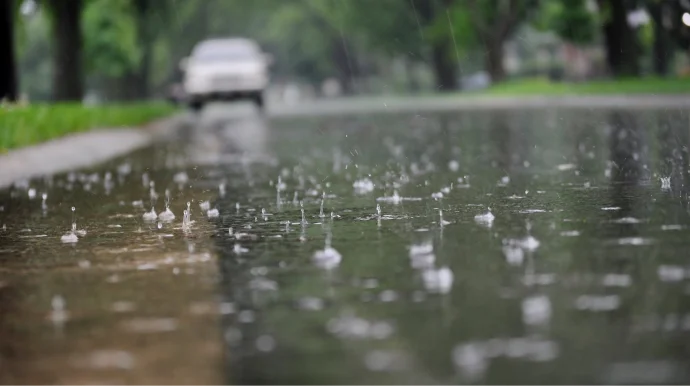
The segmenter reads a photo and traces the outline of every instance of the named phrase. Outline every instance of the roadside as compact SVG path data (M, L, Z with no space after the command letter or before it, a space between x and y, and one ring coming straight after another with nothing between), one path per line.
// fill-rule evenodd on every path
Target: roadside
M47 141L73 133L88 131L96 128L135 127L172 114L175 110L174 106L164 103L136 103L132 104L93 106L77 104L0 105L0 152L6 152L10 150Z
M499 109L537 109L574 108L590 110L603 109L649 109L672 108L690 108L690 94L666 95L651 95L647 94L631 95L619 94L599 95L491 95L477 93L466 95L453 94L421 97L388 96L366 97L347 97L310 101L306 103L275 105L269 106L270 116L277 117L310 116L385 113L397 113L452 112Z
M676 95L683 94L690 95L690 78L686 77L678 78L679 77L660 78L656 77L590 81L584 82L556 82L543 78L529 78L507 81L473 93L472 92L462 95L501 95L506 96L543 95L577 95L581 96L602 95L628 95L632 94L653 95Z
M0 149L14 149L5 154L0 154L0 188L34 177L53 174L98 163L147 145L158 136L172 132L191 116L182 112L172 115L176 111L176 106L164 104L146 104L96 107L69 105L14 107L4 107L0 119ZM471 111L489 109L536 109L553 108L606 109L637 109L690 108L690 92L683 94L681 90L690 89L690 79L642 79L627 81L604 81L596 83L564 84L535 80L507 83L488 90L461 94L412 96L341 97L298 102L294 104L274 103L267 106L268 117L334 116L382 113L410 113ZM252 104L224 104L221 109L235 116L255 116L256 112ZM660 90L659 95L643 91L652 89ZM207 109L221 108L210 104ZM165 115L170 118L155 120ZM153 122L141 128L147 122Z
M70 134L42 143L14 150L0 156L0 188L4 188L14 183L40 176L53 174L95 164L127 153L147 145L157 138L171 132L180 127L184 123L186 115L182 113L174 115L151 122L142 127L137 128L134 123L125 128L111 128L97 129L81 133Z
M483 89L453 92L444 94L434 93L423 93L409 96L397 94L357 97L341 96L314 100L310 98L293 103L272 104L270 110L272 116L282 116L359 114L363 113L388 112L461 111L481 109L577 108L594 109L604 108L608 109L627 108L631 109L650 108L690 108L690 78L663 78L649 77L641 78L579 82L557 82L544 78L526 78L508 81Z

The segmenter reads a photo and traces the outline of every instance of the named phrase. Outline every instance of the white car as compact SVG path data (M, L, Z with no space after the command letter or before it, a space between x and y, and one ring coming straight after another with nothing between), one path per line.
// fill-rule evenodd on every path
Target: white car
M206 40L199 43L193 48L191 55L180 62L180 66L184 73L182 88L187 102L192 109L199 110L208 102L217 101L228 101L240 99L250 99L260 108L264 106L264 91L269 83L268 68L272 61L271 56L263 52L254 41L243 38L227 38Z

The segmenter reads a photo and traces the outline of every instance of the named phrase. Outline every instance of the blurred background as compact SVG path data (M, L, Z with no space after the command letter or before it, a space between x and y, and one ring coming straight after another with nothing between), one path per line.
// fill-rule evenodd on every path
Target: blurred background
M5 384L308 384L357 383L688 384L690 348L690 261L686 255L690 233L690 0L0 0L0 383ZM241 76L261 79L259 110L218 104L193 114L165 101L184 102L182 64L199 41L241 36L258 42L271 64L268 89L263 73ZM215 87L222 76L203 81Z
M688 46L690 42L690 1L682 0L346 0L69 0L3 0L2 18L9 21L0 33L0 45L11 48L0 59L6 97L16 96L33 101L82 100L92 103L174 97L181 74L179 63L199 40L214 37L242 36L254 39L275 58L268 98L281 101L344 95L402 94L481 90L506 84L528 90L595 80L646 78L653 93L658 77L685 77L688 73Z

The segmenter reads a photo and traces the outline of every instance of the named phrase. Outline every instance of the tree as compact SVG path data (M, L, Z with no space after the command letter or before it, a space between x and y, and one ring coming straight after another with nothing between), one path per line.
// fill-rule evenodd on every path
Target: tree
M537 8L540 0L466 0L472 16L471 18L478 38L484 46L486 54L486 69L493 83L503 81L506 75L503 63L504 56L503 47L505 43L513 34L518 26L532 15L532 10Z
M133 88L138 87L137 82L131 78L130 74L136 72L141 59L141 48L138 41L136 23L134 19L131 4L120 0L92 0L85 7L83 11L82 24L84 31L84 62L89 82L100 89L103 97L109 100L122 100L133 99Z
M574 44L584 44L591 43L595 38L595 32L597 28L595 14L587 8L587 0L563 0L557 1L541 2L539 17L534 20L534 26L540 30L551 30L564 40Z
M663 19L663 25L678 46L683 49L686 50L690 49L690 27L684 24L682 16L685 12L690 13L690 5L685 1L669 1L663 1L664 5L663 10L667 11Z
M457 88L458 75L459 69L458 64L453 59L452 35L445 33L435 35L427 41L431 48L431 60L438 91L451 91ZM453 0L442 0L442 2L436 2L432 0L410 0L411 5L419 16L420 27L428 28L436 22L437 18L443 17L453 3Z
M632 28L628 22L628 13L636 5L634 0L597 0L600 11L603 16L603 22L602 29L605 42L606 58L609 69L614 77L627 77L638 76L640 72L639 59L641 49L638 41L637 32Z
M48 0L48 5L52 18L54 46L53 99L57 101L82 101L84 93L82 56L82 41L81 20L83 4L83 0Z
M15 58L14 35L14 25L13 21L15 12L12 0L0 0L0 100L5 99L12 101L16 100L17 96L18 85Z
M138 65L132 75L135 86L133 92L133 97L140 99L144 99L150 97L152 84L151 70L154 63L154 50L157 42L160 42L163 35L171 31L170 24L172 17L172 12L178 4L169 0L129 0L132 1L131 7L136 26L137 43L140 53Z
M669 69L669 61L673 48L673 44L670 33L667 29L672 26L669 15L672 14L671 5L667 0L649 0L645 2L653 23L654 32L653 51L653 62L654 72L660 76L667 76Z

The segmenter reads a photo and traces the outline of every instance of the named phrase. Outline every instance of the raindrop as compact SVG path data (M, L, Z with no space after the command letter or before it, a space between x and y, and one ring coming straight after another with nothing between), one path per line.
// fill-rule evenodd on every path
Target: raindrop
M166 188L165 195L166 197L165 210L159 214L158 215L159 220L163 221L164 222L169 222L174 221L175 217L174 213L170 210L169 206L170 198L170 191Z
M145 212L142 216L143 220L146 221L152 222L156 220L158 216L153 207L152 207L151 211L147 212Z
M320 212L319 216L320 218L324 218L325 217L324 212L324 204L326 196L325 190L322 194L321 204L320 208Z
M469 343L467 344L459 345L452 351L452 358L454 363L466 378L473 379L478 379L482 377L488 368L489 362L483 347L477 343Z
M58 295L54 295L51 301L51 311L50 318L54 324L58 325L64 323L68 318L68 314L66 310L66 301L62 296Z
M285 190L286 189L286 185L282 180L281 176L279 176L278 179L278 183L276 184L276 188L277 192L280 192Z
M522 305L523 322L528 325L542 325L547 324L550 320L552 311L551 310L551 303L548 297L544 295L538 295L530 297L523 300Z
M443 267L439 269L428 269L423 272L422 276L425 288L430 292L437 293L446 294L450 292L452 288L454 277L453 272L447 267Z
M443 213L442 209L439 209L439 223L441 227L451 224L451 222L447 221L446 222L443 218Z
M324 269L329 270L333 269L339 266L341 262L342 258L341 254L336 250L332 247L327 245L323 250L316 251L313 256L312 259L316 265Z
M248 249L243 247L239 244L237 242L234 246L233 250L235 254L239 254L248 252L250 250Z
M256 339L256 346L259 351L265 352L269 352L274 350L276 345L275 340L274 338L269 335L263 335Z
M505 256L506 262L511 265L518 266L522 265L524 258L524 253L523 249L515 245L514 246L515 242L511 240L512 241L503 246L502 250Z
M66 243L76 243L78 240L77 232L76 228L75 213L76 209L75 207L71 207L72 213L72 227L70 232L62 236L61 237L61 242Z
M375 188L375 184L368 178L363 178L365 179L358 180L353 183L353 185L356 194L364 194L372 192Z
M190 202L187 202L187 209L183 211L183 221L182 225L183 229L188 230L191 226L192 223L191 218L191 206Z
M308 223L305 216L305 211L303 207L303 203L304 202L300 201L301 211L302 220L301 222L303 225Z
M474 219L477 224L483 225L490 228L492 225L495 218L495 217L491 211L491 208L489 207L486 213L475 215Z

